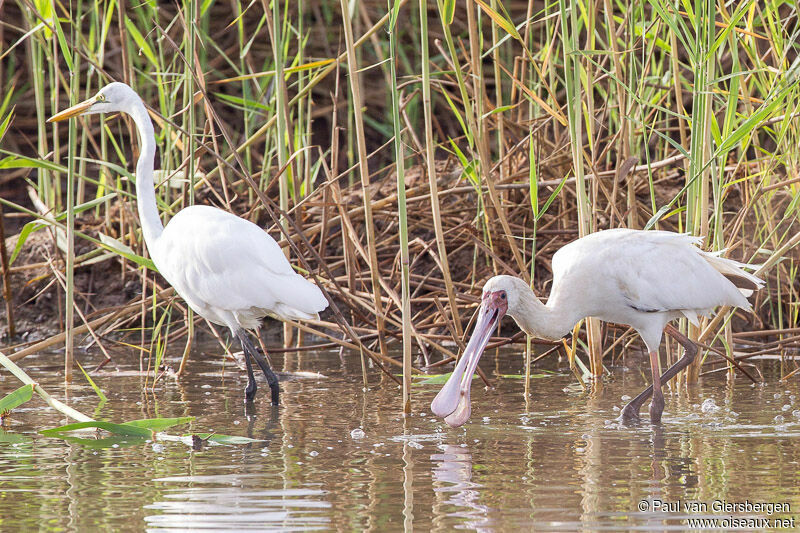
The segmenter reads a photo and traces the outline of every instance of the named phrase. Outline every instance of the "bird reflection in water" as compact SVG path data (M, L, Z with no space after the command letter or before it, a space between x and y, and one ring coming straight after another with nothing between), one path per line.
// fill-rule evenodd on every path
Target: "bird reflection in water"
M443 453L431 455L431 461L435 465L432 471L432 475L434 482L434 491L438 494L449 496L442 503L459 507L466 510L449 513L436 513L441 516L445 514L466 519L464 526L478 530L489 530L490 526L489 514L492 508L479 503L481 495L480 490L483 486L472 481L473 468L472 455L468 447L449 445L443 445Z

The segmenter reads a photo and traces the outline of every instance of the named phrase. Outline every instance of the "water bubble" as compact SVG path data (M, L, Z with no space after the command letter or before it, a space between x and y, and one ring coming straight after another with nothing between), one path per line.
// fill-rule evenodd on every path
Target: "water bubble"
M620 411L620 409L617 405L613 406L612 410L615 412Z
M800 410L793 410L792 412L792 416L797 417L795 418L800 418Z
M422 449L423 447L423 445L422 444L415 441L409 441L408 443L409 447L416 449Z
M483 417L482 421L484 422L482 423L489 423L490 421L490 417L486 416L488 417Z
M630 400L631 400L631 396L627 395L623 395L621 398L621 401L626 402Z
M160 453L165 450L165 446L163 444L157 443L153 443L151 447L154 453Z
M773 399L778 399L782 397L781 393L775 393L773 397L775 398Z
M791 405L790 404L786 404L782 406L782 411L787 411L791 409Z
M366 437L366 435L364 431L360 428L354 428L350 433L350 437L353 439L362 439Z
M315 457L319 455L319 452L315 451L310 451L309 454L311 457Z
M704 400L701 406L701 411L704 413L710 413L718 411L721 407L717 406L713 398L708 398Z
M240 421L238 420L236 420L232 423L235 425L239 425L240 423Z
M115 444L117 443L111 445L113 446L110 447L115 448L119 448L119 444Z
M778 415L774 417L774 421L779 424L784 422L784 416L780 415Z

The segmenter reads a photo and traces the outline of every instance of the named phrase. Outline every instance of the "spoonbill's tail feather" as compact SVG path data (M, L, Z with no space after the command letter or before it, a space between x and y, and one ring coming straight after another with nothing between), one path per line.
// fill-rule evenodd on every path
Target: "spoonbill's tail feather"
M719 256L724 250L719 252L703 254L704 258L719 272L736 286L745 297L749 297L754 291L762 288L765 282L760 278L745 271L745 269L755 270L759 269L762 265L756 264L746 264Z

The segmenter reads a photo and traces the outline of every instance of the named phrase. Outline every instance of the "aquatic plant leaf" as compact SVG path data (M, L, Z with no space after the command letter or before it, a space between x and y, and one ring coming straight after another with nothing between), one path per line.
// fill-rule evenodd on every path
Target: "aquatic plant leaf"
M562 375L556 372L543 371L536 373L532 373L530 376L531 379L554 377L552 376ZM524 379L526 375L522 374L501 374L500 377L506 379Z
M196 417L190 416L186 417L170 418L163 418L143 419L126 422L124 425L128 425L148 429L154 431L160 431L174 426L188 423L194 421Z
M34 440L30 437L15 433L5 432L7 431L0 430L0 443L16 444L29 443Z
M418 382L415 384L424 385L438 384L440 385L446 383L449 378L452 374L452 372L444 374L436 375L425 379ZM472 378L473 380L477 378L477 375L473 375Z
M97 384L96 384L85 370L81 364L76 361L79 368L88 382L100 399L101 404L107 402L108 400L104 393Z
M263 442L263 439L255 439L247 437L205 433L199 433L193 435L205 441L218 443L221 444L245 444L257 442Z
M508 19L498 12L494 10L482 0L476 0L476 2L485 13L499 26L507 33L519 42L523 42L523 40L516 28Z
M40 433L47 436L60 436L60 434L82 429L93 428L102 429L118 436L127 436L143 438L152 438L154 432L149 429L128 424L119 424L101 421L89 421L70 424L51 429L43 430Z
M138 444L141 445L142 441L140 437L132 436L117 436L117 435L101 438L88 438L63 435L59 435L59 438L67 442L78 444L86 448L99 450L100 449L108 449L114 447L120 448L133 446Z
M132 20L126 16L124 22L129 33L139 48L140 52L149 60L154 67L159 68L159 63L152 49Z
M12 392L1 399L0 400L0 413L11 410L28 401L32 398L32 396L34 385L30 384L21 387Z
M451 25L454 19L455 6L456 4L455 0L444 0L443 4L441 8L441 16L445 25Z
M101 247L113 252L153 271L158 271L151 259L136 254L131 248L119 241L109 236L99 232L98 236L101 244Z

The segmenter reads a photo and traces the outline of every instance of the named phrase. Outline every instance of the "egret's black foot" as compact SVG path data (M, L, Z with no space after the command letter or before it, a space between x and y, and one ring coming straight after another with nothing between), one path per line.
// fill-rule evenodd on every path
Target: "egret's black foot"
M245 390L245 402L249 403L253 402L257 392L257 387L254 380L249 382Z
M652 424L660 424L662 415L664 409L665 403L663 395L654 395L650 405L650 418Z
M279 402L280 388L277 381L275 383L271 383L270 385L272 405L274 406L278 406Z

